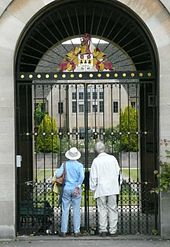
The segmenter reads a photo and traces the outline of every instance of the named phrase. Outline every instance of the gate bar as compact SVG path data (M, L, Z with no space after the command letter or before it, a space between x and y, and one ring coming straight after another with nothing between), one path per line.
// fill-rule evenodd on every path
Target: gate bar
M36 80L40 81L44 80L46 81L57 80L72 80L70 81L74 80L78 81L83 80L103 80L118 79L116 80L123 79L151 79L155 78L155 75L150 71L107 71L101 72L52 72L48 73L42 72L21 72L17 74L17 80L20 81L31 81Z

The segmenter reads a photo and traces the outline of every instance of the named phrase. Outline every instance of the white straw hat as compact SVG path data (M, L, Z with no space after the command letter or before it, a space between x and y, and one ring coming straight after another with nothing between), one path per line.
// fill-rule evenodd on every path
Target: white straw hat
M70 151L69 149L65 154L66 158L68 158L70 160L78 160L81 156L81 154L76 147L72 147L71 149L70 147Z

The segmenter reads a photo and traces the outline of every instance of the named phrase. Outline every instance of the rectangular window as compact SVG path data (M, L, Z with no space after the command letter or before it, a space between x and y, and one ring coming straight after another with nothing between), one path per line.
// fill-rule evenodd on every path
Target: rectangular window
M93 105L92 108L93 112L97 112L98 108L97 105Z
M72 113L76 113L77 111L77 102L73 101L72 102Z
M97 99L97 92L93 92L93 99Z
M118 103L119 102L115 101L113 103L113 113L118 113Z
M83 92L79 92L79 98L80 100L84 99L84 93Z
M99 99L104 99L104 93L105 92L101 91L99 93Z
M104 102L103 101L99 101L99 112L104 112Z
M84 105L83 104L79 104L79 112L81 112L79 113L84 112Z
M63 102L58 102L58 113L61 114L63 113Z
M87 99L91 99L91 93L89 92L87 92Z
M72 92L72 99L75 100L76 100L77 96L76 98L76 92Z

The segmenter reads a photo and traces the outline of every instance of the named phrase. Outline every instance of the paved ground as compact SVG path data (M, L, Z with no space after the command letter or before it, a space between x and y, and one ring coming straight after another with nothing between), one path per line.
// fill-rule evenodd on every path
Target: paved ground
M14 241L1 240L0 243L0 247L66 247L67 245L70 247L170 247L170 240L164 240L157 237L155 238L137 237L130 236L122 237L118 237L112 238L108 237L104 238L98 237L82 237L76 238L68 237L64 238L50 237L44 237L38 236L40 237L21 237L17 239Z

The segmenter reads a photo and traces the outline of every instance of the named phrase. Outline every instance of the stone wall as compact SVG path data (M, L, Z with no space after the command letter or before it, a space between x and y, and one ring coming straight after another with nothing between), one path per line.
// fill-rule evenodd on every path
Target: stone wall
M0 19L0 103L0 209L0 238L12 238L16 235L15 228L16 223L15 212L16 199L15 188L16 184L15 163L15 115L14 111L15 107L14 100L14 66L15 50L21 33L23 29L32 16L48 3L53 2L52 0L17 0L13 1L1 0L0 7L0 15L2 15ZM170 54L170 18L169 13L162 3L158 0L121 0L118 1L128 6L146 23L156 43L159 55L160 69L160 98L158 101L160 104L160 139L162 140L166 139L170 140L170 119L169 115L170 109L170 99L169 95L170 89L170 72L169 68ZM168 236L170 233L170 224L169 219L165 217L168 213L169 208L167 208L169 201L163 197L161 197L161 228L162 236ZM163 0L163 4L167 4L167 8L169 8L169 1ZM161 150L161 157L164 158L163 152Z

